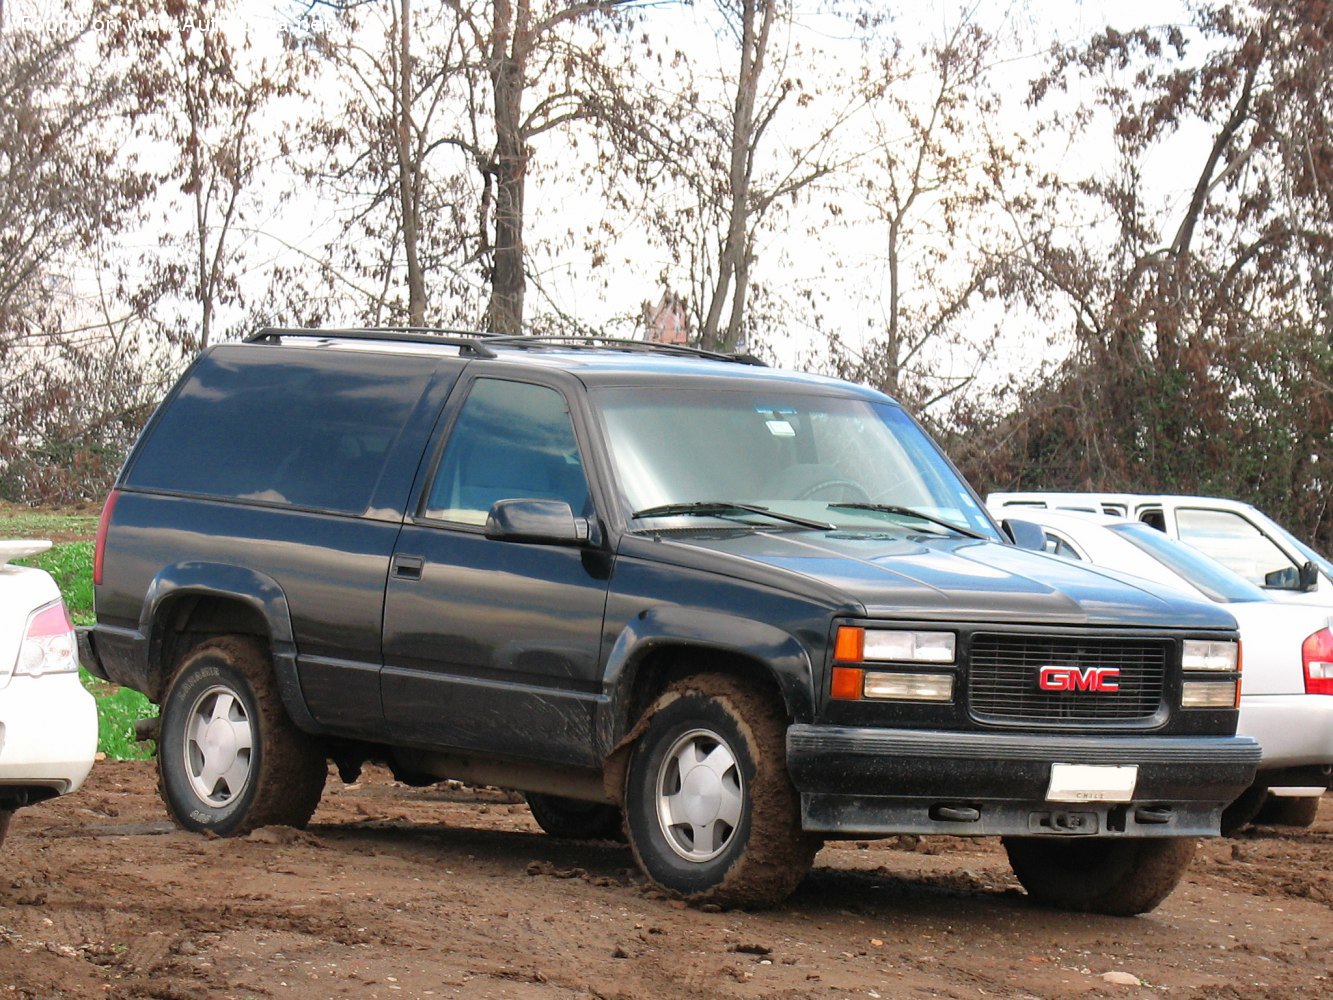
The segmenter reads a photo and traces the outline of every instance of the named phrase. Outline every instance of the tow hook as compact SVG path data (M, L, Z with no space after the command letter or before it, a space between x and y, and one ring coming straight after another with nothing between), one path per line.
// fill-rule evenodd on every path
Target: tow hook
M1096 834L1099 830L1098 814L1091 812L1052 811L1044 813L1033 813L1029 815L1029 831L1036 833L1070 835L1075 836Z

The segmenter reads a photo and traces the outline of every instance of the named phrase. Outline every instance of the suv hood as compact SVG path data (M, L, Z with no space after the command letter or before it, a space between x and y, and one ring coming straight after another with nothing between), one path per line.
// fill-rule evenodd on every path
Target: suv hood
M676 543L808 578L863 606L870 617L1178 628L1235 629L1235 620L1216 605L1132 577L1003 544L964 538L930 538L861 531L806 532L684 533L672 531L668 537ZM732 575L745 576L745 571L738 565Z

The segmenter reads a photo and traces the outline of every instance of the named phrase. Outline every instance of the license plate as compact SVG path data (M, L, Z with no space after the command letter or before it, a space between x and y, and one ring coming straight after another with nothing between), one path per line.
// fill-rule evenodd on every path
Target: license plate
M1045 800L1053 802L1131 802L1136 788L1138 765L1113 766L1055 763L1051 765L1050 780Z

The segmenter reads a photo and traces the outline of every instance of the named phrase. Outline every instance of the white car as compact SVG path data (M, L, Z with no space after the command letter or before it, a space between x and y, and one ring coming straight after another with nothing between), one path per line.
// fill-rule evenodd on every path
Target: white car
M1144 522L1094 514L1029 508L1016 515L1011 508L1002 512L1040 525L1045 535L1047 553L1125 573L1196 595L1201 594L1220 604L1236 619L1241 633L1243 676L1238 732L1258 739L1264 757L1254 786L1223 815L1224 832L1237 829L1256 817L1297 825L1312 823L1321 794L1329 787L1333 763L1333 608L1301 603L1285 603L1195 549L1173 540Z
M1333 611L1333 563L1252 505L1228 498L1176 495L1112 493L1040 492L1000 492L988 494L987 506L997 518L1027 519L1027 511L1049 509L1095 512L1143 522L1194 547L1261 588L1276 600L1329 606Z
M10 560L38 554L51 547L48 541L0 541L0 842L16 809L76 790L85 781L95 759L98 730L95 701L80 683L75 630L54 580L43 570L9 565Z

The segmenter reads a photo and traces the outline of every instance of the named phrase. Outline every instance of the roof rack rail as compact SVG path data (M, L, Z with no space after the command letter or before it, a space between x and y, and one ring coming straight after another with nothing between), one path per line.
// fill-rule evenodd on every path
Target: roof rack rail
M552 334L518 335L491 334L486 340L488 346L524 349L535 347L605 348L630 352L653 353L695 357L713 360L767 367L766 362L749 354L732 354L710 351L691 346L584 334Z
M495 340L508 339L493 333L429 327L394 326L390 327L344 328L263 328L245 338L245 343L278 342L286 338L357 340L454 346L477 357L492 358L497 356L485 344Z

